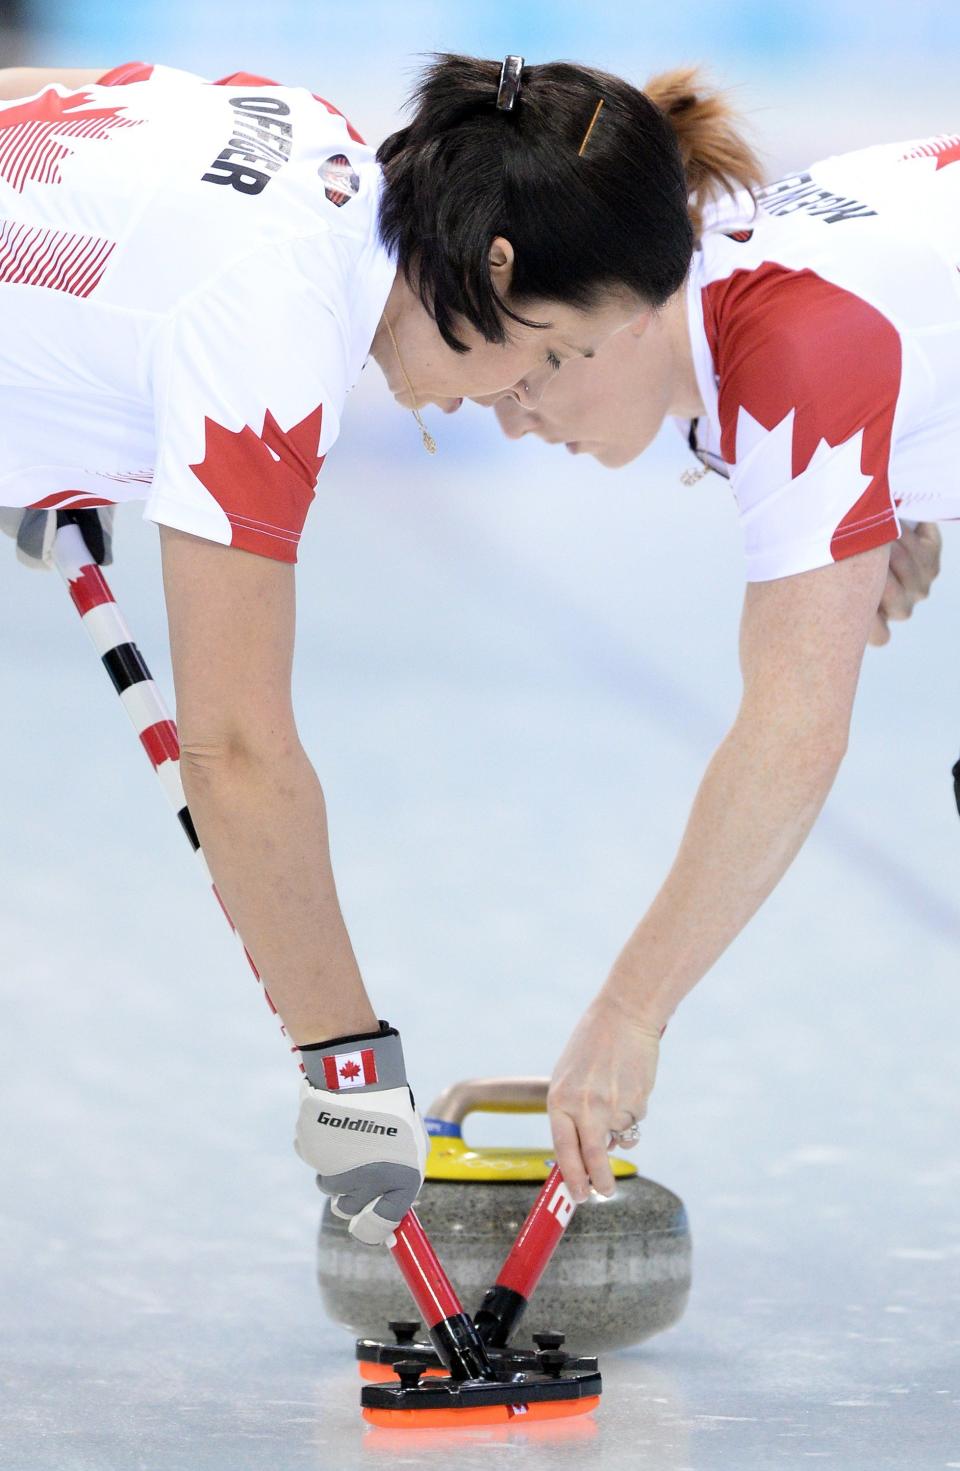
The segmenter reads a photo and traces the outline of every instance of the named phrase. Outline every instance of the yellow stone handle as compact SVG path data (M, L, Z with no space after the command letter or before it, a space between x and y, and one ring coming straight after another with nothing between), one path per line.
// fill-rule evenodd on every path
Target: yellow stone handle
M548 1077L509 1077L505 1078L481 1078L465 1080L450 1086L437 1097L427 1111L429 1117L435 1118L460 1126L469 1114L476 1111L503 1113L545 1113L549 1081Z

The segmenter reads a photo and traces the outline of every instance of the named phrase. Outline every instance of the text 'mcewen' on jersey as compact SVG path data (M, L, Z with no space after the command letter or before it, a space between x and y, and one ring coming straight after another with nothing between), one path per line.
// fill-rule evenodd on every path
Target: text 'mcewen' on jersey
M762 191L756 208L746 195L708 211L701 248L696 250L688 288L688 317L698 383L708 417L697 424L697 445L729 473L743 531L748 580L761 581L807 571L893 540L900 535L899 516L915 520L960 519L960 297L960 135L869 148L827 159Z
M145 499L148 520L291 563L324 457L338 435L344 399L360 374L395 275L395 265L377 240L377 215L381 177L374 155L337 109L306 91L240 73L214 84L184 72L134 63L107 74L98 85L73 92L57 85L0 109L0 504L70 507Z

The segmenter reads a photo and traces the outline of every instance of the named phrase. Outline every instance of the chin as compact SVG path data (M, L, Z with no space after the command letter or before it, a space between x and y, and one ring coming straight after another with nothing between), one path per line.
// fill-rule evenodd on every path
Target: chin
M617 469L623 467L637 456L633 453L621 449L611 448L589 451L599 464L608 469Z

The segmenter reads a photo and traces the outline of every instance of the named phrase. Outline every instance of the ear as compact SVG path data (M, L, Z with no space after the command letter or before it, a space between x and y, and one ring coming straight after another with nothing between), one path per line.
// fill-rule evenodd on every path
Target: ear
M653 310L646 310L638 316L627 325L626 331L637 338L642 337L650 327L654 317Z
M497 236L491 243L488 255L491 277L499 295L502 297L508 294L513 271L514 251L511 243L507 239Z

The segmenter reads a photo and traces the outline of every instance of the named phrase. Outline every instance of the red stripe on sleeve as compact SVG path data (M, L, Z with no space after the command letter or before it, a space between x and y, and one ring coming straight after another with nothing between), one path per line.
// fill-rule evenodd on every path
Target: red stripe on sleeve
M56 509L62 507L79 508L104 506L114 503L105 498L85 495L77 490L65 490L58 492L54 492L36 502L30 503L29 509Z
M324 1056L322 1060L327 1087L333 1091L339 1091L339 1081L335 1056Z
M207 416L205 420L205 459L189 467L218 503L232 525L231 545L284 562L296 563L297 546L324 457L318 454L322 423L322 403L300 421L284 430L268 409L259 434L251 425L233 432Z

